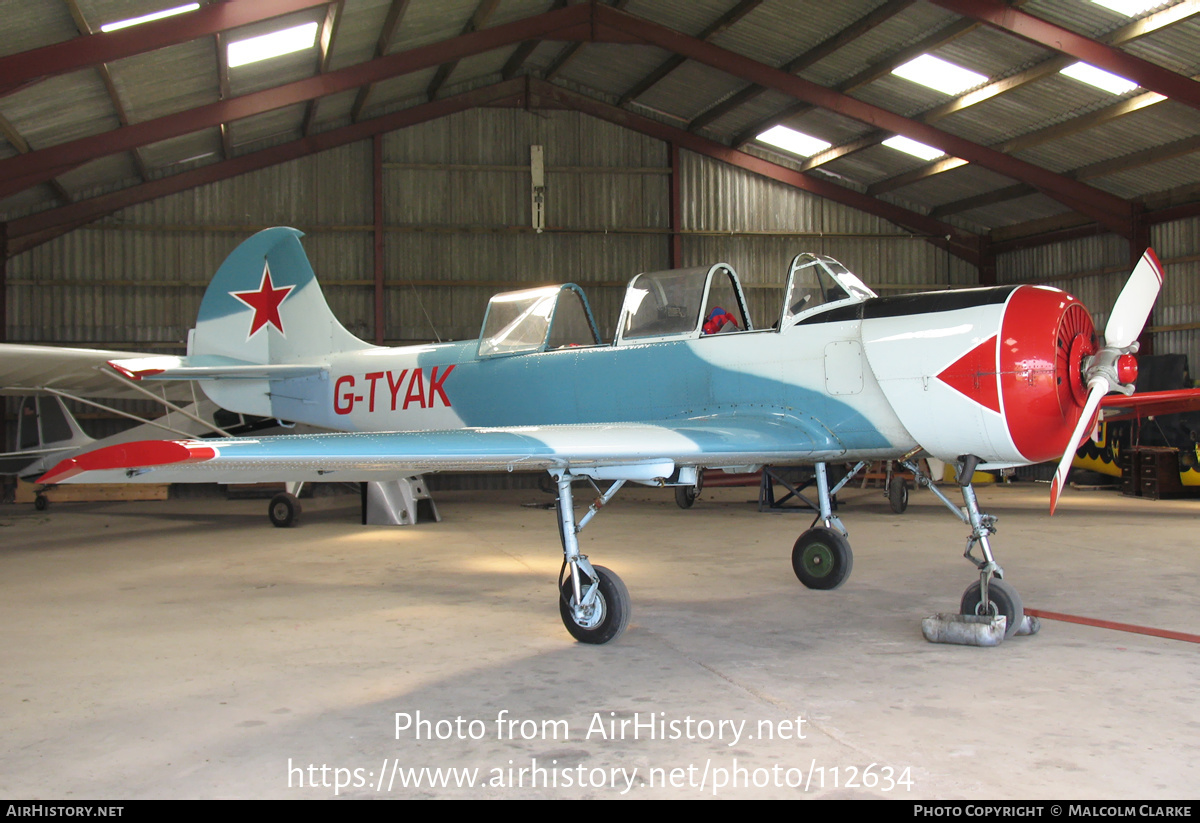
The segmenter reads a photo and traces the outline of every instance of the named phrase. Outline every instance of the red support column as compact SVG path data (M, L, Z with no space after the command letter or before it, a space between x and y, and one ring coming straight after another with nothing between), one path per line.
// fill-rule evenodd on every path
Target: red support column
M374 341L376 345L383 345L385 328L384 283L384 229L383 206L383 157L382 134L375 134L372 139L373 153L373 207L374 229L373 233L374 249Z

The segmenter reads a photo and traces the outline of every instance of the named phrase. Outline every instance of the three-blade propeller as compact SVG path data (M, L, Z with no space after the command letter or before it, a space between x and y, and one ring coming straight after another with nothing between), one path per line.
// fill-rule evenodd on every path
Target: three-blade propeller
M1118 360L1136 350L1136 339L1141 334L1160 289L1163 278L1161 266L1153 251L1148 249L1135 268L1117 299L1105 328L1103 346L1090 360L1081 375L1088 389L1088 394L1074 430L1054 476L1051 488L1050 513L1053 514L1077 448L1092 427L1102 398L1114 389L1129 391L1133 388L1118 377Z

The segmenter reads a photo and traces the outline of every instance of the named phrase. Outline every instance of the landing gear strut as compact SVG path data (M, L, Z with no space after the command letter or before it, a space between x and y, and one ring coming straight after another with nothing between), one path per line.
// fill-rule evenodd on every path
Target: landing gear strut
M604 492L595 500L585 515L576 524L573 507L572 475L565 471L554 476L558 489L557 511L564 558L559 587L561 617L568 632L580 642L592 644L604 644L618 638L627 628L631 611L630 597L627 588L617 575L605 567L592 565L579 551L577 535L603 505L609 502L626 481L618 479Z
M961 614L971 616L1003 615L1006 619L1005 638L1010 638L1020 630L1024 619L1023 603L1016 590L1003 579L1003 570L996 561L990 547L989 536L996 533L996 517L981 513L971 479L981 460L976 455L963 455L958 459L957 470L965 508L959 510L917 467L912 460L904 461L903 465L914 473L918 481L932 492L971 529L964 555L979 571L979 580L967 588L961 602ZM981 557L973 555L978 546Z
M826 463L815 464L818 498L818 514L809 529L800 535L793 548L792 555L793 570L799 580L808 588L827 590L838 588L848 579L853 567L853 555L846 530L839 518L833 514L832 497L867 464L862 460L833 489L829 487Z

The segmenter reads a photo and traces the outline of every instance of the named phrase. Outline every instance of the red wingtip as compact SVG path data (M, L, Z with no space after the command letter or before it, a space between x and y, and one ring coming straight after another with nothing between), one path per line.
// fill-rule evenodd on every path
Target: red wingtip
M108 361L109 366L127 378L134 381L139 381L144 378L163 373L164 369L154 368L134 371L121 365L116 361Z
M60 483L83 472L103 470L152 467L187 462L196 462L214 458L217 453L214 448L197 441L139 441L106 447L62 461L40 478L38 482L42 484Z

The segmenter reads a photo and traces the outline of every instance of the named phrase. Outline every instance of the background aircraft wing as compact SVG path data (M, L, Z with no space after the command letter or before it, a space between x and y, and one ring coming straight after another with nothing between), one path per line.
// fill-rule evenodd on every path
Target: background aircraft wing
M1105 397L1100 405L1105 423L1161 415L1194 411L1200 410L1200 389L1178 389L1162 391L1139 393L1130 396L1112 395Z
M485 428L424 432L348 433L284 436L261 439L238 438L177 441L146 441L118 445L82 454L56 466L39 482L195 482L346 481L385 480L420 472L452 470L494 471L559 468L604 469L603 477L650 480L671 475L677 466L725 467L806 462L838 458L844 451L832 436L814 438L814 429L797 419L729 415L664 423L627 423Z
M93 349L67 348L14 344L0 344L0 395L25 396L51 389L75 395L96 398L144 398L143 394L125 384L124 380L113 379L117 375L107 364L109 360L140 356L132 353ZM191 400L191 388L184 384L166 386L167 398L173 400ZM156 394L162 391L156 386Z

